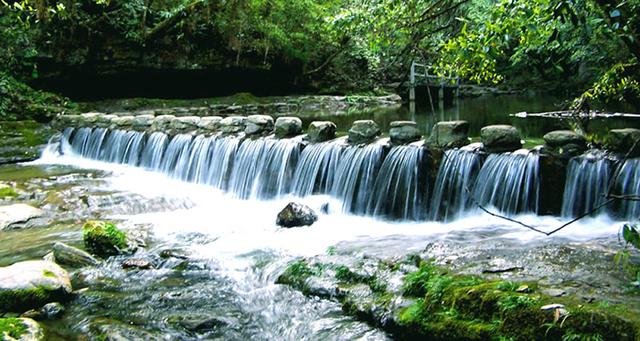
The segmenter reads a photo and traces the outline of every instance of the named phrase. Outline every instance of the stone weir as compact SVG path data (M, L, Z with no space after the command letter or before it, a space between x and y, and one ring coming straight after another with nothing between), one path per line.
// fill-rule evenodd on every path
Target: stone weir
M517 129L507 125L486 126L482 129L479 143L470 144L468 123L464 121L440 122L434 125L429 138L423 139L414 121L398 121L391 123L388 137L381 137L382 133L376 122L368 120L355 121L347 136L336 138L336 125L328 121L313 121L304 134L301 120L296 117L279 117L275 120L267 115L208 117L160 115L121 116L96 113L60 116L53 123L63 131L61 152L75 154L87 158L145 168L185 181L208 185L230 193L241 199L270 199L287 195L302 197L317 194L329 195L339 200L343 212L400 220L450 220L483 206L508 215L527 214L549 214L575 217L589 212L604 201L610 187L616 194L640 196L639 151L640 129L611 130L606 151L587 150L587 143L584 138L570 131L554 131L544 136L545 144L530 150L522 149L522 139ZM597 213L605 212L623 219L632 219L640 213L640 203L620 200L609 204Z

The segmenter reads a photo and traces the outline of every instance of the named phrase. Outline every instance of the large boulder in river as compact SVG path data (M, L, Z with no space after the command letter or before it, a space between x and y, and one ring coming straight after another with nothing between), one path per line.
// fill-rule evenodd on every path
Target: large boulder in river
M360 144L372 142L381 132L379 127L374 121L370 120L359 120L354 122L348 132L348 139L350 143L356 144Z
M335 138L336 131L337 127L333 122L329 121L314 121L309 124L307 135L307 140L313 143L318 143L327 141Z
M467 121L459 120L457 121L447 121L437 122L433 127L428 142L432 146L445 149L458 148L469 144L468 134L469 132L469 124Z
M41 210L25 204L14 204L12 205L4 206L0 206L0 230L14 227L18 224L22 223L26 223L32 219L42 216L45 213Z
M519 132L515 127L508 125L492 125L481 128L481 141L488 152L493 153L511 152L522 148L521 137Z
M61 242L56 242L53 246L53 254L56 262L58 263L67 265L75 267L94 266L99 265L100 261L99 261L88 253L84 251L70 246Z
M277 225L288 228L293 227L306 226L311 225L317 221L318 217L314 211L308 206L291 202L280 212L278 214L276 222Z
M274 125L274 121L272 117L267 115L252 115L247 117L245 128L245 133L248 135L256 135L269 134L273 131Z
M21 317L23 318L0 318L0 340L7 341L12 341L16 340L21 341L35 341L44 340L44 332L42 327L33 319Z
M631 157L640 156L640 133L640 129L632 128L626 128L624 129L613 129L609 131L606 143L606 148L614 152L625 155L629 152Z
M389 134L392 143L397 144L404 144L413 142L417 141L421 138L421 134L417 126L416 122L412 121L395 121L390 123L390 129Z
M83 240L86 248L92 253L102 257L116 255L124 253L129 249L129 245L127 237L125 233L117 229L114 223L102 221L88 221L83 227Z
M563 157L570 157L578 155L585 151L587 148L586 139L582 136L570 130L558 130L547 133L543 137L545 142L544 149L547 152L553 155Z
M275 133L276 137L281 138L292 137L298 135L302 133L302 122L300 118L296 117L280 117L276 119L275 126Z
M0 268L0 311L21 312L31 309L41 307L50 302L65 300L72 292L71 282L68 273L58 265L52 262L44 261L26 261L17 263L7 267Z

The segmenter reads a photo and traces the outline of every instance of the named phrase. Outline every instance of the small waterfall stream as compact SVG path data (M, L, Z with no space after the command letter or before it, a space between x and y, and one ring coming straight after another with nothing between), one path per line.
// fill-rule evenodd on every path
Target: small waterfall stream
M567 173L563 197L561 214L563 217L572 218L589 212L606 201L606 196L610 180L611 166L610 162L600 155L589 154L584 156L575 157L570 160L567 169ZM605 212L607 208L602 208L598 213Z
M450 221L455 219L461 214L471 208L472 202L471 194L477 177L482 165L482 157L471 148L465 148L446 151L443 157L443 161L439 169L435 184L429 217L432 220L437 220Z
M148 133L98 128L67 128L62 132L62 153L79 155L84 158L139 167L162 173L177 180L207 185L229 193L237 198L267 200L293 195L300 197L315 195L328 195L338 200L342 211L358 215L369 215L391 220L418 221L425 220L452 221L472 209L474 200L485 206L491 206L508 215L537 213L539 208L540 186L539 155L525 150L502 154L490 154L485 160L474 145L460 149L446 151L433 184L429 184L429 155L421 144L414 144L389 148L386 140L363 146L348 145L345 138L306 146L300 138L278 139L271 137L253 139L234 137L181 134L170 137L160 132ZM573 217L590 210L601 202L613 175L612 165L604 158L593 154L574 158L569 162L562 206L562 217ZM620 167L616 187L619 193L634 195L640 194L639 159L631 159ZM640 213L640 204L636 201L626 201L617 205L620 216L634 220Z
M427 172L428 168L422 165L425 161L425 150L419 146L410 145L394 147L385 158L378 175L367 208L368 215L417 221L425 218L428 191Z
M511 215L521 213L537 213L539 205L538 201L539 193L539 162L537 153L523 150L510 153L489 155L477 177L474 192L474 197L482 206L492 206L505 213Z
M640 197L640 158L626 160L618 170L617 181L615 186L617 194ZM640 217L640 201L634 200L625 200L620 202L619 212L624 219L633 220L638 220Z

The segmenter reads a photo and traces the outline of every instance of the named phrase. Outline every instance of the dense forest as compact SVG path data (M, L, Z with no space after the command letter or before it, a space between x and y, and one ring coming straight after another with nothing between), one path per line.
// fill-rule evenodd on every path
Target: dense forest
M516 88L552 90L576 99L573 107L603 108L623 102L637 106L640 98L639 70L640 46L640 0L413 0L407 1L385 0L181 0L89 0L71 1L33 0L11 1L2 0L0 10L0 44L2 83L4 95L0 108L4 112L23 99L8 89L19 88L13 79L72 97L200 96L222 89L259 93L266 88L283 93L309 92L324 93L374 92L383 89L398 90L405 84L411 61L419 60L435 66L436 73L458 75L467 83ZM69 106L66 101L57 99L55 106ZM172 82L183 83L180 87L167 86Z

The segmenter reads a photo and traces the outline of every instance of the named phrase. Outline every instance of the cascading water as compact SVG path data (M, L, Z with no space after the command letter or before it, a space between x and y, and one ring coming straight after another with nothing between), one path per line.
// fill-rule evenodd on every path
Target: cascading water
M293 194L303 197L315 194L324 194L328 193L334 182L335 176L335 168L337 170L340 157L345 147L342 143L330 142L325 142L309 146L304 149L301 154L299 163L294 176L294 181L292 185Z
M300 151L299 142L288 140L259 139L244 141L236 154L234 171L231 175L229 189L238 197L244 199L252 197L260 199L267 199L280 196L289 193L291 182Z
M155 132L150 135L144 148L142 155L140 166L152 170L159 170L165 150L168 144L168 138L166 134L159 132Z
M343 211L358 214L365 214L367 209L369 196L372 191L382 162L384 157L384 146L381 144L371 144L363 147L353 146L346 147L341 155L337 169L332 170L335 174L333 184L330 190L330 194L342 200Z
M617 172L618 172L615 186L617 194L636 197L640 196L640 158L626 160L620 167ZM632 220L636 220L640 218L640 201L634 200L622 200L619 205L619 214L625 219Z
M568 165L562 205L561 216L571 218L590 212L596 207L602 204L607 200L606 196L610 180L611 166L609 161L600 155L590 154L583 156L575 157L570 160ZM598 211L593 213L599 213L607 211L605 206Z
M474 197L482 206L492 206L507 214L538 213L539 183L539 157L537 153L522 150L511 153L489 155L479 173L474 186Z
M375 216L408 220L421 220L425 218L426 199L428 195L427 167L423 165L425 158L425 150L420 146L410 146L393 147L385 159L376 179L368 205L367 214Z
M432 220L437 220L450 221L455 219L471 207L472 203L471 192L482 165L482 158L471 148L464 148L462 149L448 150L445 153L436 178L429 217Z

